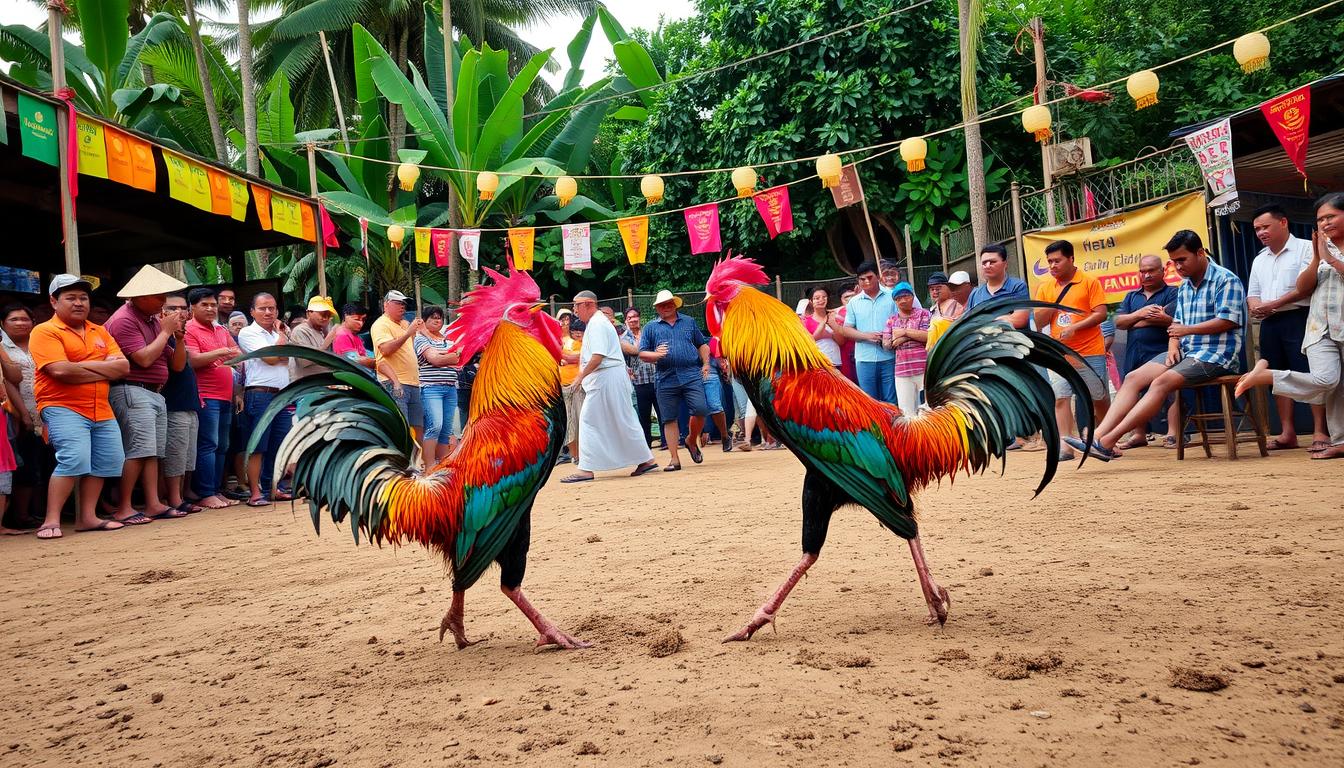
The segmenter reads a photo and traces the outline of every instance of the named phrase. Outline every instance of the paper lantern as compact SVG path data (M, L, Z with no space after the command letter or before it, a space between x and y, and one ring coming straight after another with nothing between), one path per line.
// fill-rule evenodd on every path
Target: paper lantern
M906 162L908 170L913 173L924 170L927 153L927 143L923 138L916 137L902 140L899 149L902 159Z
M397 173L400 184L400 188L404 191L412 191L420 175L420 170L418 166L412 163L403 163L398 166Z
M485 201L493 200L498 189L500 182L498 175L492 172L486 171L478 174L476 184L480 196L480 200Z
M1268 38L1260 32L1253 32L1242 36L1235 41L1232 53L1240 65L1243 72L1248 74L1263 68L1267 66L1271 48Z
M1038 142L1046 142L1052 137L1051 127L1052 117L1049 108L1043 105L1033 105L1023 112L1021 118L1024 129L1028 132L1033 134Z
M645 198L648 205L653 205L662 202L664 195L665 184L661 176L653 174L642 176L640 183L640 189L641 195Z
M842 162L839 156L835 154L826 154L816 159L816 171L821 180L824 189L829 189L838 186L842 175Z
M577 182L573 177L567 176L562 176L557 179L555 185L555 193L558 198L560 208L566 206L577 194L578 189Z
M1160 84L1157 74L1150 70L1144 70L1131 75L1128 79L1126 85L1129 95L1135 100L1136 110L1141 110L1157 103Z
M405 231L403 227L399 225L394 224L387 227L387 235L388 239L391 244L394 251L400 250L404 241Z
M731 177L733 185L737 192L739 198L750 197L754 193L757 180L757 175L753 168L746 166L742 166L733 171Z

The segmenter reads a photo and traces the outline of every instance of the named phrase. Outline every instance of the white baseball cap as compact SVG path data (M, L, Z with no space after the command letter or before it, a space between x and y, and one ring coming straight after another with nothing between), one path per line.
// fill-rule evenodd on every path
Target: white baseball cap
M969 275L966 271L958 270L951 274L948 281L950 285L965 285L971 282Z
M54 296L58 295L62 290L69 288L81 288L87 292L92 293L94 289L93 285L87 280L79 276L68 274L58 274L51 281L49 287L49 295Z
M393 301L400 302L404 304L407 302L407 296L399 291L393 290L384 295L384 302Z

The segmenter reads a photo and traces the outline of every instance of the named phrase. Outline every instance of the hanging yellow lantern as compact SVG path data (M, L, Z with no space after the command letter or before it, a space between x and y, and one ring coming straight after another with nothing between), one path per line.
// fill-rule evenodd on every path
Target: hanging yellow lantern
M826 154L816 159L816 171L822 182L822 188L829 189L838 186L842 175L842 162L839 156L835 154Z
M1033 134L1038 142L1047 142L1053 135L1051 130L1052 116L1049 108L1043 105L1033 105L1025 110L1021 116L1023 126L1026 131Z
M400 188L404 191L412 191L420 175L420 170L418 166L412 163L403 163L398 166L397 173L400 184Z
M1263 33L1253 32L1242 36L1235 41L1232 53L1240 65L1243 72L1248 74L1263 68L1267 66L1271 48L1269 40Z
M1157 103L1160 84L1158 77L1152 70L1144 70L1135 73L1128 78L1126 86L1129 94L1135 101L1136 110L1141 110Z
M648 204L653 205L659 203L663 200L665 184L662 178L657 175L645 175L640 182L640 186L641 194L645 197Z
M387 237L394 251L399 250L404 242L405 231L403 227L394 223L387 228Z
M902 159L906 162L908 171L913 173L924 170L927 153L927 143L923 138L913 137L902 141L899 148Z
M577 195L578 189L577 182L573 177L567 176L562 176L557 179L555 185L555 193L558 198L559 206L564 207Z
M737 192L739 198L751 197L755 191L757 179L757 175L753 168L746 166L742 166L733 171L731 177L733 185Z
M498 189L500 182L498 175L492 172L486 171L478 174L476 184L480 196L480 200L487 201L494 199L495 194Z

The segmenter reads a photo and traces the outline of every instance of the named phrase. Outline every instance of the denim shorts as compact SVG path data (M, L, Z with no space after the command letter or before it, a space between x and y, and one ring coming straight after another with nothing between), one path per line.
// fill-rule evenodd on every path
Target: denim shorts
M694 382L680 384L671 376L659 382L656 387L656 393L660 418L664 424L676 421L682 403L684 402L691 416L708 417L710 413L705 393L705 384L697 370Z
M398 397L393 392L393 388L391 382L383 381L381 386L397 404L399 410L410 426L418 429L424 426L423 406L421 396L420 387L416 385L402 385L402 396Z
M1170 366L1168 370L1180 374L1185 380L1187 386L1223 376L1232 375L1236 372L1220 365L1209 363L1190 357L1184 357L1173 366ZM1166 365L1166 352L1161 355L1156 356L1148 362Z
M49 441L55 452L57 465L52 474L56 476L73 477L89 475L106 478L118 477L122 474L124 461L121 432L114 418L96 422L70 409L56 406L49 406L41 410L41 418L46 427Z
M1088 380L1089 394L1094 403L1106 400L1109 392L1108 388L1107 357L1103 355L1088 355L1083 357L1089 368L1096 377L1096 381ZM1062 377L1052 371L1049 374L1049 380L1052 385L1056 399L1069 399L1075 394L1070 384Z

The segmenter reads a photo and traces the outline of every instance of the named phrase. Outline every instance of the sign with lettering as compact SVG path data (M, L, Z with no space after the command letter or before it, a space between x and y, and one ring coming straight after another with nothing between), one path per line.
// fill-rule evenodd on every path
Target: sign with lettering
M1200 166L1212 196L1209 206L1219 215L1227 215L1239 209L1239 204L1233 164L1232 135L1229 117L1195 132L1184 138Z
M1024 250L1029 266L1029 282L1032 296L1043 281L1051 279L1045 254L1045 247L1056 240L1067 240L1074 246L1076 267L1080 270L1097 278L1105 291L1108 303L1120 303L1127 293L1139 287L1138 263L1145 254L1160 256L1166 265L1166 283L1173 285L1179 284L1180 279L1162 247L1178 230L1187 229L1197 232L1207 245L1209 239L1202 193L1192 193L1166 202L1084 223L1025 234Z

